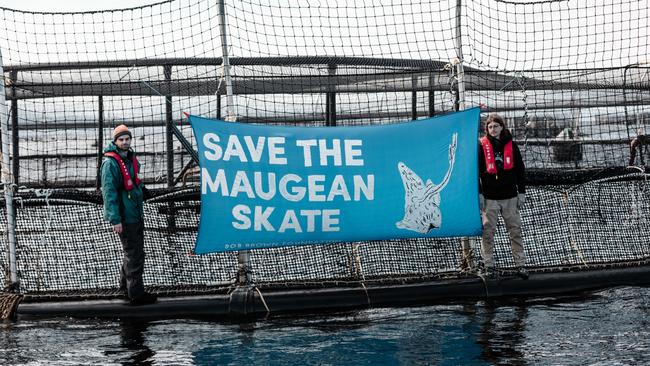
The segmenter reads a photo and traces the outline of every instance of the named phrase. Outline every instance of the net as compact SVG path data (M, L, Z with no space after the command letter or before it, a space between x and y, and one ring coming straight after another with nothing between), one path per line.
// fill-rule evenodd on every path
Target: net
M650 235L647 230L650 199L644 160L648 158L644 135L650 122L648 64L647 2L627 0L608 0L595 5L577 1L465 1L458 9L455 1L309 2L225 1L225 34L221 32L218 0L173 0L139 8L77 13L40 13L0 8L0 40L7 102L12 166L14 178L19 289L38 298L64 293L73 296L96 296L117 289L122 252L118 238L102 218L98 176L103 148L116 124L126 123L135 135L134 147L143 166L144 180L156 195L145 203L146 284L169 294L224 291L238 280L237 253L191 255L200 211L199 182L192 153L195 148L192 132L182 112L213 118L231 118L242 122L310 126L344 126L392 123L447 113L461 107L480 107L483 116L495 111L504 116L525 158L529 188L522 213L527 262L534 271L636 264L650 260ZM257 286L329 286L358 281L412 281L460 275L461 253L458 238L383 241L255 250L250 255L251 279ZM514 267L503 222L497 233L495 258L500 269ZM0 260L7 283L7 245L4 239ZM630 141L641 141L635 161L630 161ZM3 201L0 227L7 235L7 210ZM478 262L478 237L471 243ZM230 67L223 67L226 50Z

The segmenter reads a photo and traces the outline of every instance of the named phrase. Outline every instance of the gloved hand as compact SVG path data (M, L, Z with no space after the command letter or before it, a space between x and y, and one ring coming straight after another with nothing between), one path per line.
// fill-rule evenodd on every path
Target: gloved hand
M523 205L524 205L525 199L526 198L525 193L519 193L517 199L518 197L517 203L517 207L518 209L522 209Z
M479 207L481 211L484 211L485 209L485 200L483 195L481 194L479 194Z

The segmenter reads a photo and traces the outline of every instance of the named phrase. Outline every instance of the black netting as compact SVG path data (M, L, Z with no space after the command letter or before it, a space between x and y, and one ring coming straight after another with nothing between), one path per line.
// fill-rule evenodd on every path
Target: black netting
M192 256L200 208L196 163L192 160L193 134L182 112L254 123L313 126L385 124L447 113L463 106L481 108L483 118L494 110L504 116L524 155L530 187L523 215L526 253L531 268L591 267L650 259L650 236L645 229L650 212L645 161L650 160L645 132L650 122L650 88L646 24L649 5L643 1L609 0L595 4L578 1L463 1L458 13L457 1L329 2L289 2L225 1L226 35L222 38L218 0L173 0L133 9L75 13L39 13L0 8L0 44L7 102L11 161L14 178L18 272L22 290L36 294L56 292L88 293L117 287L121 254L119 241L102 218L98 173L101 151L116 124L126 123L135 134L134 146L142 162L146 185L154 189L155 198L146 202L146 283L172 293L228 287L235 282L240 270L236 253ZM255 250L250 253L251 278L257 285L322 285L349 281L429 278L458 273L461 260L459 238L403 240ZM501 268L513 267L507 235L501 224L496 238L496 260ZM636 160L630 162L630 141L640 141ZM0 265L8 270L7 247L3 238ZM3 202L0 225L7 238L7 210ZM478 261L479 238L472 238L473 251ZM225 38L230 68L223 67Z

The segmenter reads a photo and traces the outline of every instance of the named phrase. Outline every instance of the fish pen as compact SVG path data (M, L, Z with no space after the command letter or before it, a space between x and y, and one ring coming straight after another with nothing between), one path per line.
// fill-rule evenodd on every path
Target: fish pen
M624 285L650 284L650 190L645 162L650 159L645 133L650 126L650 94L647 17L650 5L642 0L608 0L595 5L575 0L529 2L453 0L398 0L387 2L270 2L250 0L172 0L138 8L74 13L42 13L0 8L0 65L3 71L5 104L1 107L3 152L0 261L6 306L16 316L88 316L105 317L255 314L396 305L503 296L542 296ZM493 281L461 267L465 259L473 269L480 267L480 237L469 238L471 257L463 258L460 238L426 238L327 244L193 255L200 213L201 190L195 139L184 113L242 123L326 127L388 124L440 115L479 106L483 120L491 111L501 113L521 150L526 167L527 199L521 211L529 280L516 277L507 233L501 221L495 239L495 259L501 275ZM145 286L162 298L153 306L128 307L118 289L122 250L117 236L103 218L99 176L103 149L116 125L124 123L132 130L146 185L154 193L145 203Z

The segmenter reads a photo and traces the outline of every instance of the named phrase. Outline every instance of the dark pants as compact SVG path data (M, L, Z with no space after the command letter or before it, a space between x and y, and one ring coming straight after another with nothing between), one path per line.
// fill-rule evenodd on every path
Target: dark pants
M143 275L145 259L144 246L144 224L141 220L140 223L122 224L123 232L119 235L123 246L124 253L123 262L121 267L120 276L121 289L126 290L129 298L133 299L141 296L144 292Z

